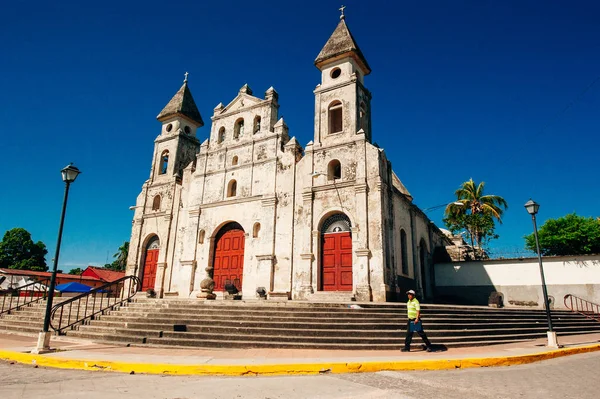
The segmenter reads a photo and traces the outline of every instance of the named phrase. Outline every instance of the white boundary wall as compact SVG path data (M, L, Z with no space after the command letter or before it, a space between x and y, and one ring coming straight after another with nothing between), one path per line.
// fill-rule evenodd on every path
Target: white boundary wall
M537 258L519 258L447 263L435 264L436 296L438 300L457 303L487 305L489 294L495 290L504 294L504 306L526 306L541 307L543 303L540 272ZM564 308L563 297L569 293L592 302L600 303L600 255L581 256L543 257L542 261L549 296L554 297L554 308Z

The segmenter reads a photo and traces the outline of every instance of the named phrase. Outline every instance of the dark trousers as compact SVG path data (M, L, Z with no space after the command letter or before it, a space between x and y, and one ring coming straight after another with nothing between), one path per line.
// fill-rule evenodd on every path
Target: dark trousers
M410 324L412 320L408 319L407 325L407 329L405 341L405 348L410 348L414 332L415 331L411 331ZM431 347L431 343L423 329L422 331L417 331L417 332L427 347L429 348Z

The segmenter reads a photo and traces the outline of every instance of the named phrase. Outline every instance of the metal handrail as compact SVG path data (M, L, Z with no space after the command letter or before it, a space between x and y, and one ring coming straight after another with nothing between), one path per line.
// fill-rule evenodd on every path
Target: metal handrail
M571 294L567 294L564 298L564 303L566 308L572 311L580 314L590 319L600 322L600 305L583 299L575 296Z
M22 307L27 306L33 303L46 299L50 278L45 278L27 284L22 286L6 290L0 291L0 297L2 297L2 304L0 308L0 315L5 314L9 314L14 310L18 310ZM20 295L23 291L27 295ZM14 299L16 296L16 304Z
M59 334L64 330L68 328L92 319L98 314L103 314L108 309L112 310L117 306L130 301L133 296L137 293L138 289L141 285L140 279L135 276L126 276L119 279L66 300L52 307L50 327ZM97 304L97 294L99 294L100 300L99 306ZM92 300L90 304L90 297Z

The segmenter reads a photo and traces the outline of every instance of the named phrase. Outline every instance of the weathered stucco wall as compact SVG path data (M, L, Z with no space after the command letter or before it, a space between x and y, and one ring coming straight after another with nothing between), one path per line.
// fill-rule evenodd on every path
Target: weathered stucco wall
M438 300L472 304L486 305L491 292L496 291L503 293L505 306L528 306L541 307L543 303L540 272L537 258L523 258L519 259L492 260L435 264L436 296ZM559 257L543 257L543 265L548 295L554 298L553 307L564 308L563 297L569 293L595 303L600 303L600 256L595 256Z
M346 293L361 301L383 301L404 298L403 291L413 287L429 295L432 281L430 270L433 248L443 244L439 230L433 228L428 218L411 203L412 199L393 172L384 150L371 143L371 93L364 87L364 76L370 72L361 56L350 51L319 63L321 82L315 89L314 140L308 143L304 151L294 138L289 137L288 128L279 114L278 93L272 87L259 99L246 84L226 106L220 103L215 107L209 132L196 129L202 125L198 111L195 119L186 117L194 100L188 99L187 107L177 107L177 94L161 119L161 133L155 141L150 180L145 183L136 203L127 273L142 276L145 255L150 237L158 236L160 243L155 289L159 295L196 296L214 258L215 240L221 228L231 221L243 226L245 238L243 265L242 294L246 299L254 299L257 287L264 287L271 298L310 299L321 290L323 224L331 216L340 213L349 218L352 247L352 291ZM407 270L402 270L401 230L406 233ZM168 150L170 159L166 173L161 173L161 154ZM161 206L154 210L152 199L159 196ZM195 137L209 136L201 142Z

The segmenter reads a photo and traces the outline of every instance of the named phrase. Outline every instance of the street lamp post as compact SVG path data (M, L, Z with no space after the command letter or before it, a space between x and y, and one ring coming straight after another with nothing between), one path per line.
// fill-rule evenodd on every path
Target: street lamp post
M49 350L51 348L49 347L51 334L49 330L50 326L51 310L52 310L54 293L56 281L57 268L60 250L66 208L70 184L75 181L75 180L80 173L79 169L71 164L70 164L61 170L62 179L65 183L65 189L63 201L56 248L53 264L53 268L47 298L47 303L44 320L43 330L39 334L37 346L33 352L38 353Z
M556 333L553 329L550 309L549 305L550 305L548 297L544 274L537 230L536 215L539 209L540 205L530 199L524 206L529 214L531 215L534 229L534 234L541 278L545 309L547 318L548 328L547 334L549 347L558 347L558 343Z

